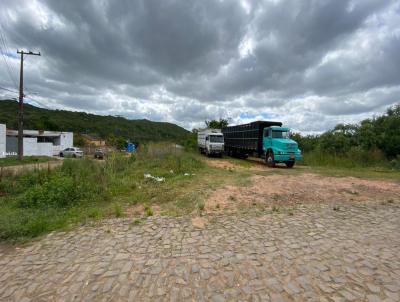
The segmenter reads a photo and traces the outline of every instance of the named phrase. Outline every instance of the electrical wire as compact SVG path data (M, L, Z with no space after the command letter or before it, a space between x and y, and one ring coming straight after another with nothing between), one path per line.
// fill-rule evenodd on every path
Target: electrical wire
M31 95L27 95L26 94L25 99L33 101L41 107L47 109L49 109L49 107L45 105L41 102L37 100L37 99L30 96Z
M17 81L16 80L13 75L12 69L9 64L7 57L7 52L10 53L7 46L5 38L2 32L2 28L1 27L0 34L0 50L4 63L5 63L7 72L10 78L16 89L18 89Z
M0 86L0 89L10 92L14 93L18 93L18 91L11 90L7 88L3 87Z
M8 47L6 38L5 34L2 34L2 32L5 32L3 28L5 28L0 24L0 38L5 48L5 52L9 54L11 54L12 53ZM19 73L17 71L14 67L12 63L10 66L13 74L15 75Z

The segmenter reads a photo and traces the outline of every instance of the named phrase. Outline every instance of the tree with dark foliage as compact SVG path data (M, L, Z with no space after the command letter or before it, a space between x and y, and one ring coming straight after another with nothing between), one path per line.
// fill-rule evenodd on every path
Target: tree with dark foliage
M227 127L229 123L228 119L224 119L220 118L219 120L209 120L211 121L206 120L205 123L207 127L207 128L216 129L220 129L225 128Z

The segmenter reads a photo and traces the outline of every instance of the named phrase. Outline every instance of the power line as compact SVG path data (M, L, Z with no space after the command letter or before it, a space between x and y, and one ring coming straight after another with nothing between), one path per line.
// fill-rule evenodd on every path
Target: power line
M4 63L5 63L7 72L10 78L16 89L18 89L18 86L16 80L13 75L13 73L8 62L7 55L6 57L7 52L10 53L8 50L8 48L3 34L1 30L0 31L0 51L2 55ZM14 71L15 73L15 70Z
M2 40L5 47L5 49L6 53L10 54L12 53L10 49L8 48L7 43L8 45L5 33L4 26L3 26L0 21L0 35ZM14 75L18 74L17 71L11 63L11 68L13 72ZM1 33L3 32L4 34ZM14 79L16 79L15 77Z
M18 93L18 91L11 90L7 88L3 87L0 86L0 89L14 93Z
M17 90L18 88L18 86L15 79L14 78L12 74L12 72L8 63L6 57L3 52L1 45L0 47L0 51L2 55L3 60L5 64L7 72L9 76L12 83Z
M29 100L33 101L43 108L48 109L49 109L49 107L45 105L41 102L29 95L25 95L25 98Z

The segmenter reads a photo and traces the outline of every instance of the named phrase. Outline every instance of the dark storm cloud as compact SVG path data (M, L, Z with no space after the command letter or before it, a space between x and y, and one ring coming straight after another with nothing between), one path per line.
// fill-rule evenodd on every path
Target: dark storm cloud
M260 118L275 117L302 131L322 131L338 122L352 122L381 111L399 101L397 97L400 87L400 3L388 0L333 0L313 1L283 0L279 1L219 0L186 1L162 0L109 1L3 0L0 15L0 23L10 49L25 48L42 51L43 57L26 61L26 82L29 89L39 93L37 99L51 107L90 111L102 114L122 114L129 117L165 120L178 123L188 128L199 125L206 119L228 116L235 122L247 121L248 117ZM0 84L9 87L13 86L1 64ZM10 65L18 69L18 59L9 57Z

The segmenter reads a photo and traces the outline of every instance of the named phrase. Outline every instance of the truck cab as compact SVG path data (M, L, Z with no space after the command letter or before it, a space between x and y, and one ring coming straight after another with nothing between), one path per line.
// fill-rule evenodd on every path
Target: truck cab
M199 151L202 153L206 154L208 156L213 155L222 156L222 155L224 151L224 137L220 129L205 129L198 132L198 143Z
M275 166L275 163L285 163L287 167L292 168L297 160L301 160L302 158L301 150L298 147L298 143L291 139L290 130L289 128L276 126L272 126L270 127L264 128L263 135L263 149L265 157L265 160L268 166L273 167Z

